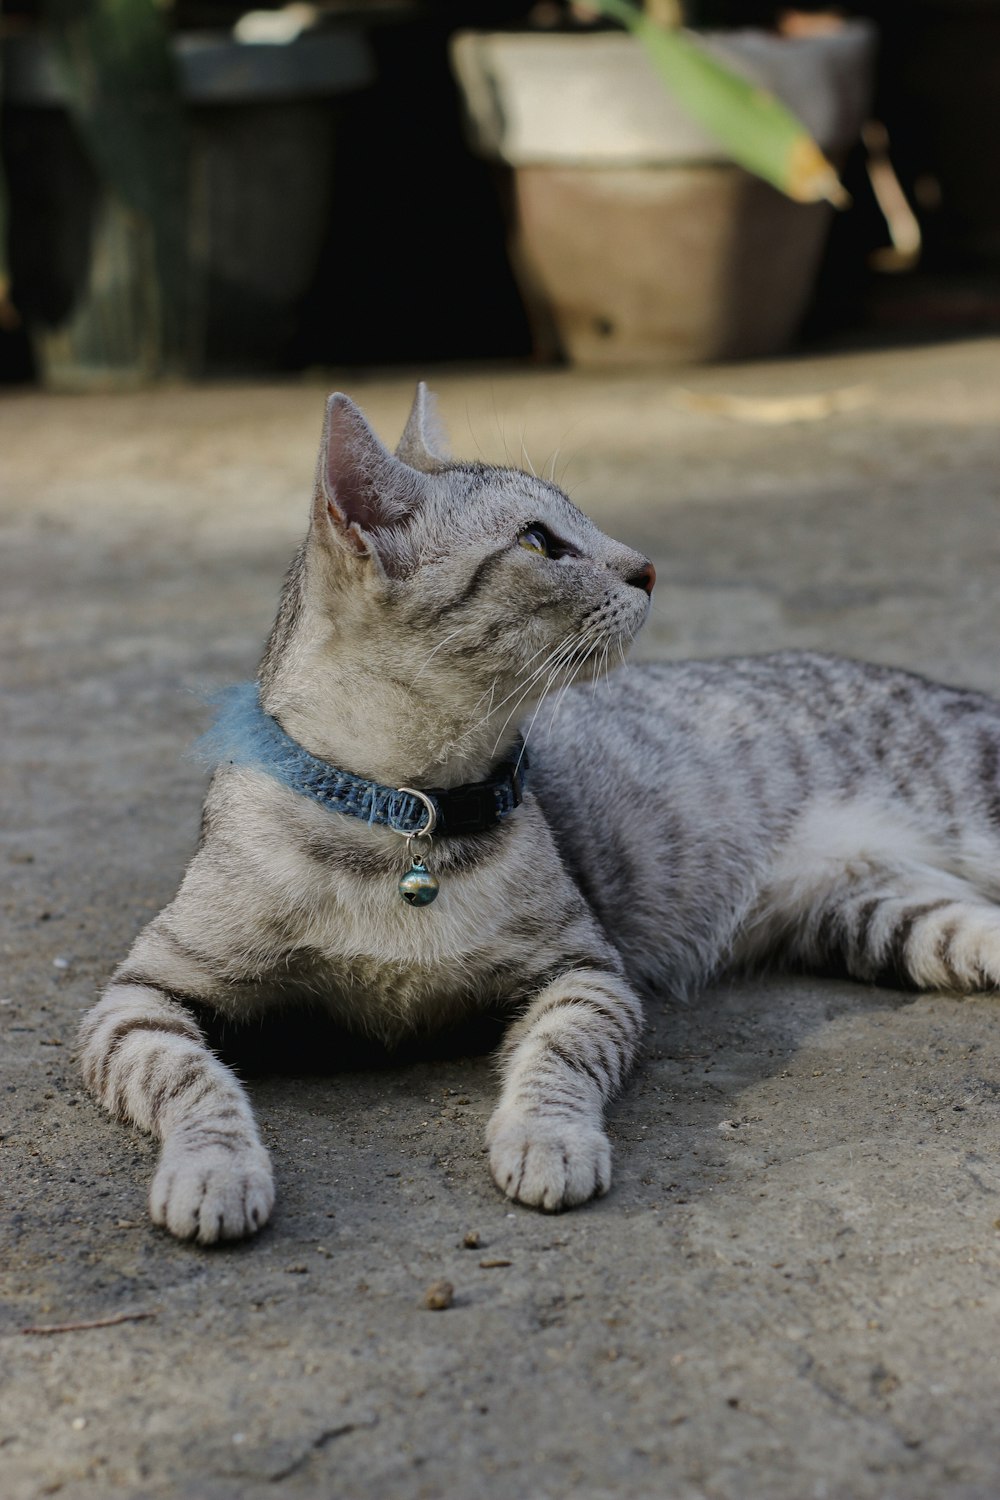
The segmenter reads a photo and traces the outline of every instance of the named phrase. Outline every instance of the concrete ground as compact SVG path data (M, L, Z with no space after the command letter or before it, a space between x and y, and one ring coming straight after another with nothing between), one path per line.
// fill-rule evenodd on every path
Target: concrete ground
M312 381L81 398L7 394L0 404L0 557L4 633L3 1026L0 1414L0 1496L15 1500L52 1495L249 1500L265 1496L446 1500L696 1500L983 1500L1000 1492L1000 1045L995 998L920 997L799 977L721 984L689 1008L653 1006L644 1061L611 1120L617 1179L606 1200L558 1218L512 1208L491 1186L480 1141L495 1092L488 1059L476 1055L338 1070L337 1058L257 1077L250 1084L280 1181L274 1224L252 1245L208 1252L177 1244L149 1226L143 1206L154 1146L101 1116L81 1090L71 1054L78 1017L139 927L172 893L197 829L202 776L180 756L203 719L192 691L250 675L287 557L303 526L326 384ZM682 374L450 373L436 380L458 452L549 463L604 526L653 554L660 576L644 653L656 656L816 646L893 662L1000 693L1000 343L982 342ZM404 419L413 382L399 375L342 379L391 441ZM442 1277L455 1284L451 1309L427 1311L424 1290ZM61 1333L30 1329L121 1316L137 1320Z

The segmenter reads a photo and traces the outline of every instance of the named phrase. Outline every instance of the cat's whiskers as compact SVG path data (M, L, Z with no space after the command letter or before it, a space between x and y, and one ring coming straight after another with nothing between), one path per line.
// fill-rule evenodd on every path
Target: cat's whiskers
M552 704L552 709L546 734L546 741L550 737L554 723L566 692L572 685L576 677L585 664L590 654L590 648L586 648L578 657L570 669L567 679Z
M606 682L609 670L609 658L611 647L611 641L609 637L604 643L600 658L592 680L592 697L596 697L597 688L602 681Z
M563 685L553 710L553 720L566 693L584 667L601 651L601 655L593 674L594 687L608 675L608 659L611 646L611 638L602 627L591 627L582 638L581 643L584 649L578 659L572 665L570 678Z
M519 710L544 672L549 670L539 698L539 707L547 694L552 684L572 655L576 648L575 638L563 643L563 647L554 661L547 661L530 680L518 697L502 727L494 748L494 754L508 726Z
M601 646L604 635L603 631L599 628L587 633L582 642L583 650L576 661L572 663L568 679L563 685L554 703L549 725L549 735L567 692L587 662L594 656ZM599 666L594 683L601 670Z
M510 468L510 456L506 433L497 405L495 388L491 388L491 393L494 416L498 432L502 441L506 465Z
M528 686L528 692L537 681L542 672L548 668L548 674L526 734L525 741L531 730L542 706L559 677L568 672L574 674L587 658L590 651L591 631L585 630L567 638L549 656L538 671L534 672ZM508 724L527 695L527 691L522 693L508 717Z
M490 701L486 713L465 730L460 737L460 743L467 746L474 740L481 729L512 699L516 700L501 728L492 752L494 757L508 725L534 686L573 638L565 638L548 651L543 661L534 669L526 682L518 684L496 704L494 700L498 678L494 678L490 688L484 691L473 706L474 711L488 696Z
M548 675L539 700L539 705L544 699L552 683L573 655L579 642L579 636L575 633L561 642L551 653L525 684L502 726L496 740L493 751L495 755L507 728L541 676L548 670Z
M524 664L518 669L517 676L521 676L528 668L531 662L546 649L544 645L533 652L531 656L527 658ZM550 650L548 654L552 656L559 647Z
M485 713L482 718L477 718L472 726L465 730L462 736L462 743L473 736L476 730L480 728L487 723L495 712L511 700L511 697L516 697L525 686L531 687L531 682L546 669L546 664L560 647L555 645L555 649L550 649L545 661L533 671L527 685L521 682L511 689L507 696L501 698L498 703L493 702L496 696L496 687L499 681L499 676L495 676L488 687L484 687L480 694L472 705L472 711L473 713L488 696L490 701ZM532 652L531 656L517 675L521 674L541 651L544 651L544 646L540 646L537 651Z
M583 657L576 667L570 680L564 687L554 705L548 732L550 734L566 693L590 656L600 650L600 657L593 674L592 685L592 695L596 695L598 687L602 684L607 685L611 674L610 655L613 645L617 645L624 664L625 660L621 634L614 636L608 635L594 644L592 651Z
M594 650L594 655L598 657L598 662L592 674L591 678L592 698L596 695L596 691L602 670L606 663L606 658L603 662L599 655L602 646L607 650L606 642L601 642Z
M564 444L573 433L578 423L572 420L563 430L559 437L559 441L552 458L550 468L549 479L551 483L556 483L556 465ZM564 465L563 473L565 473L566 465ZM563 487L560 480L560 487Z
M543 704L552 701L553 691L557 692L549 724L549 733L566 692L598 651L604 650L594 675L595 683L606 674L612 641L603 630L590 626L571 633L547 649L543 646L536 649L518 670L514 686L497 702L496 697L499 681L498 675L479 696L473 706L474 712L485 704L485 710L475 722L460 733L452 748L462 754L472 753L477 737L484 726L495 723L502 708L511 705L498 731L490 756L494 758L509 727L515 720L522 706L542 685L528 728L531 734ZM417 673L414 682L426 668L435 654L460 632L456 631L437 644Z
M495 711L494 699L499 681L499 676L495 676L490 685L479 697L472 706L473 713L485 700L489 700L484 716L476 721L475 725L465 729L459 734L455 743L455 749L463 753L467 753L478 730L489 721Z
M466 426L471 440L481 461L485 461L485 454L481 444L474 431L471 419L471 409L467 399L465 405ZM494 394L494 410L495 408L495 396Z
M577 677L594 654L596 647L584 654L575 667L570 678L559 695L553 709L553 718L559 712L566 694L573 685ZM595 689L596 687L596 673L595 675ZM596 670L599 674L600 667Z
M462 729L457 742L463 746L469 746L479 730L490 721L499 706L494 703L496 688L498 679L495 678L490 688L486 689L471 706L471 712L475 714L482 704L486 704L485 710L481 717L476 718L473 724Z
M513 698L525 694L545 671L549 664L563 648L569 638L565 638L554 647L550 649L541 664L534 668L526 683L516 685L498 704L491 703L490 709L486 716L478 721L468 733L472 733L486 723L491 714L497 711ZM515 675L520 676L545 647L540 647ZM487 696L485 691L476 702L475 708Z
M411 685L415 684L420 677L427 668L435 655L446 646L450 641L464 633L461 627L447 634L431 651L428 655L420 668L414 676Z
M561 671L570 669L570 665L581 649L581 643L579 639L574 645L572 650L566 658L561 660L550 673L528 726L523 735L523 744L514 770L519 768L536 721L549 692ZM586 657L586 648L578 666Z

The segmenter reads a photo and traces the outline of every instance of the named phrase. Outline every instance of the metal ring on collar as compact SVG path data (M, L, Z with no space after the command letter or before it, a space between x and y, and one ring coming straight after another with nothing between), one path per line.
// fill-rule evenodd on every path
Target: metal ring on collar
M411 836L415 838L433 835L437 822L438 814L436 806L432 799L422 791L407 787L398 787L398 792L416 797L423 803L427 811L427 824L415 831Z

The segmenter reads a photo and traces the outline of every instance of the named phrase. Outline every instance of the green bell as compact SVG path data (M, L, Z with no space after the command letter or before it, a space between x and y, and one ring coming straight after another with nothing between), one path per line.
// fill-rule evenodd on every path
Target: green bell
M436 899L439 889L439 883L422 862L414 858L411 869L404 874L398 884L399 894L409 905L421 907L429 905Z

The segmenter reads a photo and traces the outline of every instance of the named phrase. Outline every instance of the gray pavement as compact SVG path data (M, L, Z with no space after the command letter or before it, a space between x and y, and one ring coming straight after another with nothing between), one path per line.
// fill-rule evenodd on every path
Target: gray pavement
M77 1019L138 928L172 893L197 829L202 774L180 756L203 720L194 692L251 673L287 558L303 527L326 381L70 398L15 393L0 400L0 561L4 634L3 907L0 1278L0 1497L253 1499L270 1496L379 1500L695 1500L982 1500L1000 1493L1000 1043L995 999L922 998L800 977L720 984L691 1007L653 1006L643 1065L612 1118L617 1180L606 1200L561 1217L512 1208L491 1187L480 1142L495 1090L487 1057L344 1067L335 1058L251 1080L281 1193L273 1225L250 1246L207 1252L174 1243L146 1223L144 1201L154 1147L104 1118L82 1093L70 1055ZM549 463L602 525L653 554L660 578L643 653L660 657L813 645L902 664L1000 693L1000 343L984 342L705 371L607 378L563 372L450 372L436 382L458 452ZM340 378L391 441L406 417L411 379ZM112 1326L42 1335L23 1328L148 1313ZM450 1310L425 1310L425 1287L444 1277L456 1287Z

